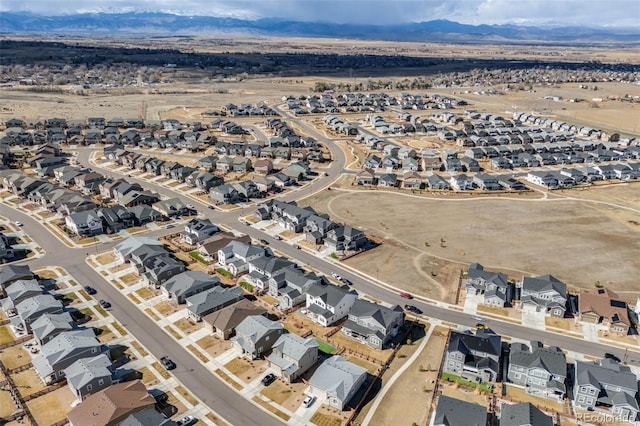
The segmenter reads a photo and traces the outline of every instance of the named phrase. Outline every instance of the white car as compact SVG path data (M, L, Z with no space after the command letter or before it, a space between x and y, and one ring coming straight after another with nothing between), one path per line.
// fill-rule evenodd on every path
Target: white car
M193 210L194 208L195 210L195 206L192 204L186 204L186 207Z
M178 426L187 426L195 424L198 421L193 416L189 415L176 422Z
M342 280L341 276L334 272L330 275L335 279L340 281Z
M308 395L303 401L302 404L303 407L308 408L312 405L316 398L315 397L315 396Z
M15 225L19 227L23 227L23 223L19 221L17 221L16 220Z

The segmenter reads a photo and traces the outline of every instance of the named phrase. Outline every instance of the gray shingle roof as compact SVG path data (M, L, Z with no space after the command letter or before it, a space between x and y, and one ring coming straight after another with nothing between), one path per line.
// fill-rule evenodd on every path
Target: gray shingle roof
M395 324L399 317L404 317L404 310L398 305L396 305L391 308L362 299L357 299L349 312L349 316L352 316L360 318L370 318L379 324L382 328L387 329L391 324Z
M634 373L632 373L629 367L623 366L610 359L604 359L599 361L589 362L576 361L576 386L585 385L589 384L599 388L605 385L619 386L628 389L637 389L637 384L638 380Z
M443 395L439 397L433 425L438 426L442 425L449 426L487 426L487 409L483 406Z
M510 364L520 366L527 368L541 368L547 371L553 375L566 377L567 371L566 357L560 348L554 346L550 347L542 347L537 344L539 342L532 342L531 348L524 344L512 344L509 357Z
M201 271L192 271L188 270L176 275L165 282L163 285L167 291L178 296L184 295L188 291L192 289L212 287L219 284L220 280L216 276L211 276Z
M345 399L351 394L353 388L357 383L361 383L361 378L367 374L367 370L348 361L340 355L335 355L323 362L315 371L309 382L312 387L320 389L328 394L337 398L337 399L346 403Z
M307 292L311 296L320 298L329 306L337 306L344 297L348 294L357 294L352 290L346 286L341 287L333 285L329 285L315 284L310 287Z
M145 245L154 246L162 246L163 244L155 238L147 237L129 237L122 242L116 245L114 249L118 252L124 257L129 255L136 250Z
M45 314L37 318L32 324L32 332L37 339L41 340L56 332L70 330L75 326L71 316L68 312L63 312L58 314Z
M104 354L93 357L80 359L76 361L64 370L68 382L72 385L74 389L78 389L88 384L93 380L97 378L110 378L112 374L112 364L108 357Z
M197 315L214 311L218 308L229 304L229 302L237 300L243 293L243 289L239 287L222 288L222 287L217 286L213 288L189 297L187 298L188 308L189 311Z
M547 415L535 406L530 403L508 404L503 403L501 409L500 426L520 426L524 425L547 426L554 426L553 418Z

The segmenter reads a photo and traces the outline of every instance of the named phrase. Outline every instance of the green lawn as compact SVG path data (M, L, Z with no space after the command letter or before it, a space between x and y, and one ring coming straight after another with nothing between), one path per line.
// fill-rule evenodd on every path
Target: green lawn
M189 252L189 256L193 258L199 262L205 264L207 264L207 261L196 251L191 251L193 252Z
M464 386L475 388L477 387L481 390L487 392L491 392L492 388L490 384L485 383L481 384L474 382L468 381L460 377L449 373L443 372L441 377L444 380L451 382L455 382L460 384Z
M238 285L244 289L253 294L254 286L248 282L244 281L243 281Z
M318 350L322 352L330 355L331 354L335 351L335 347L332 346L326 342L317 338L316 337L316 341L318 342Z
M216 268L216 272L225 277L230 278L234 276L229 272L224 269L220 268Z

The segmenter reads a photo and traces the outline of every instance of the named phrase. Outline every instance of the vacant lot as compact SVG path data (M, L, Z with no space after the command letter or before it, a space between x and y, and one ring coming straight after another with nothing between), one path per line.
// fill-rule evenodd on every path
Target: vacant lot
M509 271L515 277L525 274L551 274L577 287L590 288L596 280L615 290L637 290L635 278L640 271L640 226L631 226L633 222L640 222L640 214L613 206L572 199L557 199L541 200L510 198L455 199L428 199L387 193L359 192L323 192L302 205L310 204L319 211L329 213L332 219L363 228L370 235L375 235L400 246L393 250L377 248L367 254L356 256L352 262L371 276L378 274L383 280L382 270L390 268L390 257L412 256L415 264L411 266L407 258L403 260L403 269L393 265L393 283L401 283L406 290L424 289L416 279L416 273L426 276L422 280L425 285L431 276L446 288L453 290L450 273L445 280L431 273L425 274L423 263L418 256L423 255L458 264L457 268L466 268L468 263L479 262L490 268L498 268ZM572 195L568 192L559 195Z

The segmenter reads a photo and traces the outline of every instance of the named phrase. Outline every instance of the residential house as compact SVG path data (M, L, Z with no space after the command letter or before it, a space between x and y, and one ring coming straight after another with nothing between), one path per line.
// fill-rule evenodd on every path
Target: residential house
M232 171L241 173L245 173L249 172L252 168L252 163L250 159L241 157L234 157L233 160L232 167Z
M136 380L112 385L90 396L67 413L67 417L71 426L125 426L124 422L131 416L154 408L156 401L153 396L149 394L144 384L140 380ZM159 416L160 420L156 419L151 423L141 423L135 417L133 422L127 424L126 426L154 425L163 426L171 426L162 422L162 416Z
M177 304L182 304L186 303L186 298L207 290L219 285L220 281L217 277L209 275L200 271L185 271L170 278L162 284L163 293L170 299L175 300Z
M121 178L119 179L113 179L109 178L100 183L99 188L100 195L103 200L114 199L115 197L115 190L119 185L123 184L127 184L126 180Z
M508 404L503 402L501 406L500 415L500 421L499 426L554 426L554 419L550 416L546 414L530 402L526 402L514 404Z
M590 291L582 291L578 297L578 309L581 321L594 324L601 324L606 327L612 332L627 335L632 325L629 314L629 310L626 302L621 299L617 294L606 288L601 287Z
M270 159L264 158L255 161L253 168L255 172L261 174L266 175L270 174L273 170L273 163Z
M451 331L442 368L444 372L455 374L473 382L485 382L496 381L500 372L501 342L501 337L490 330L486 329L476 329L475 334L469 331L463 332Z
M115 233L134 226L136 219L135 215L127 209L118 205L110 207L106 207L98 209L98 215L102 220L104 229L109 233Z
M245 201L234 185L230 184L223 184L210 188L209 193L209 199L217 204L233 204L241 201Z
M382 174L378 179L378 186L385 187L397 187L398 185L398 178L396 174L392 173L385 173L387 174Z
M538 311L544 310L545 313L555 317L563 318L566 310L567 294L567 285L551 275L545 275L537 277L524 277L519 284L521 288L521 303L523 309L534 309Z
M216 286L187 298L187 302L188 316L195 321L202 321L202 317L222 309L230 305L239 301L243 298L243 289L240 287L234 287L224 288L220 286Z
M483 296L483 302L486 304L499 307L504 307L511 304L513 297L513 287L508 281L506 274L495 272L485 271L483 266L477 263L472 263L469 267L465 286L467 295L474 294Z
M271 369L275 370L278 376L290 383L294 381L315 364L318 360L318 343L314 337L304 338L292 333L287 333L280 336L272 347L272 352L268 359L268 364Z
M89 172L76 176L74 179L76 188L88 194L95 193L99 193L99 185L105 180L104 176L96 172Z
M159 250L163 250L163 244L155 238L145 237L130 237L114 246L113 251L116 258L120 263L131 262L133 256L137 254L140 249L155 247Z
M160 221L163 217L162 214L148 205L144 204L139 205L128 208L128 210L134 217L136 225L141 226L147 223Z
M449 189L449 185L446 180L439 175L437 174L431 174L433 175L427 177L427 184L430 190L447 190Z
M356 228L346 225L340 225L332 229L328 230L324 242L327 246L335 251L342 251L349 250L354 251L364 247L367 242L364 232Z
M240 299L240 300L219 310L206 315L202 317L202 321L211 327L212 334L226 341L235 334L236 327L246 318L250 316L264 315L268 312L247 299Z
M127 193L136 192L143 192L144 190L140 184L136 183L129 183L122 179L117 179L119 180L113 181L113 185L110 185L106 188L103 182L103 187L105 187L105 194L102 196L106 195L115 200L122 204L122 200Z
M402 187L406 189L420 189L422 186L422 178L417 172L413 171L408 171L404 173L402 180Z
M346 317L353 306L357 298L357 293L346 286L337 286L329 284L314 284L308 288L306 295L306 307L307 315L315 322L325 327L327 327L337 322Z
M541 342L532 341L530 346L520 343L511 344L509 355L508 380L525 388L526 393L562 402L566 393L567 364L564 352L559 348L554 346L545 348Z
M160 289L161 285L172 277L186 270L184 263L173 257L168 253L160 253L154 256L150 256L147 260L144 261L144 270L143 279L147 281L149 285L153 285Z
M3 310L6 312L15 308L15 306L23 301L35 296L43 294L43 288L38 283L37 279L31 279L29 280L17 280L6 287L5 291L6 295L6 299L0 301Z
M279 338L285 331L283 325L277 321L273 321L261 315L253 315L245 318L241 323L236 326L236 335L230 339L237 350L240 350L241 356L247 357L252 360L262 357L265 353L269 351Z
M193 218L185 225L185 229L181 236L188 244L193 245L210 237L219 231L219 228L208 219L201 219Z
M238 241L232 241L226 246L218 251L218 264L224 269L228 271L235 276L243 272L249 271L249 262L260 257L266 256L266 251L263 247L249 244Z
M430 425L435 426L485 426L489 425L486 407L473 403L444 395L440 395L433 419Z
M63 379L65 376L65 369L78 360L84 358L95 357L103 352L103 347L96 337L93 329L88 328L62 332L42 346L39 354L34 357L32 362L35 369L45 384L51 384Z
M217 261L218 257L218 251L226 246L233 241L240 241L246 244L251 244L251 237L246 235L238 237L231 233L227 232L220 232L202 241L197 242L198 252L206 261L213 262Z
M31 271L29 265L8 265L0 268L0 292L3 292L9 285L18 280L32 280L35 276Z
M97 210L93 209L79 212L73 213L65 217L65 224L69 231L78 236L90 236L102 234L104 231L103 226L103 222Z
M638 414L640 410L638 406L638 379L628 366L624 366L609 358L590 362L575 361L575 382L573 388L573 396L574 404L581 409L594 410L614 416L617 421L633 423L638 420Z
M200 158L198 161L198 167L203 170L209 172L215 170L218 157L212 156L207 156Z
M306 273L303 271L294 267L281 268L281 269L269 277L254 271L248 275L250 281L255 284L257 292L264 292L267 288L270 295L278 299L280 310L286 310L306 302L306 294L310 287L321 284L323 279L311 272Z
M364 186L369 186L373 185L376 179L375 174L372 169L366 168L361 171L357 173L355 179L354 184Z
M345 407L363 384L367 376L367 370L363 367L354 364L348 361L340 355L334 355L326 360L317 368L309 381L309 386L305 393L312 395L325 402L325 404L343 411Z
M161 200L156 202L152 204L152 207L166 217L172 217L177 216L186 215L190 214L190 209L178 198L170 198L172 199Z
M449 181L450 187L454 190L460 191L473 190L473 179L464 174L460 174L451 176Z
M49 294L39 294L23 300L15 305L19 318L25 329L29 333L31 333L32 327L32 323L41 316L48 313L53 314L57 314L62 312L64 307L62 303L53 296Z
M367 344L375 349L383 349L387 342L397 335L404 323L404 310L398 305L388 307L374 303L361 299L357 299L349 311L347 320L342 327L342 333L347 336L359 341Z
M76 401L81 402L91 395L114 384L115 368L106 354L101 354L94 357L78 359L72 364L64 370L64 376L66 377L69 388L76 397Z
M32 333L38 344L42 346L62 332L73 330L75 328L75 324L69 312L59 312L61 313L53 314L45 313L34 320L31 325Z
M117 202L122 206L128 208L140 205L151 205L158 202L161 199L157 193L149 191L130 191L120 198Z

